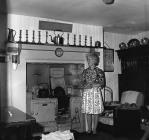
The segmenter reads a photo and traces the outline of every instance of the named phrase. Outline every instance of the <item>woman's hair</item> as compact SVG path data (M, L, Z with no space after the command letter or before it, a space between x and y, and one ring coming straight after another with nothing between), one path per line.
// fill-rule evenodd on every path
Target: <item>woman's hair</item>
M94 53L88 53L86 56L88 62L88 59L93 59L94 61L95 66L97 66L99 63L99 57L97 53L93 52Z

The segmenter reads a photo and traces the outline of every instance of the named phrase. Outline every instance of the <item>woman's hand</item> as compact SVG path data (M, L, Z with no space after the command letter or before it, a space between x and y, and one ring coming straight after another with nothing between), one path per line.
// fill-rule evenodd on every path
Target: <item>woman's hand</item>
M83 94L84 90L82 89L80 89L80 94L82 98Z
M96 88L100 87L100 84L93 84L93 88L95 88L96 86Z

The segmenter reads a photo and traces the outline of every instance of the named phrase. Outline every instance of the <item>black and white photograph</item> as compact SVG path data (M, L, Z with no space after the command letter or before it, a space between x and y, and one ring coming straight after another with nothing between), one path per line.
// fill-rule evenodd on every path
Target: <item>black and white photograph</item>
M149 0L0 0L0 98L0 140L149 140Z

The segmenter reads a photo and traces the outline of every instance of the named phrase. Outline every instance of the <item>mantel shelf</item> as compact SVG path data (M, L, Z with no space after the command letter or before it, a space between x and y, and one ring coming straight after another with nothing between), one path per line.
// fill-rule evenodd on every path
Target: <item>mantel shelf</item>
M59 45L51 44L47 43L49 44L43 43L39 43L25 42L17 42L15 43L22 44L31 45L35 45L40 46L38 45L45 46L49 46L62 47L67 47L80 48L90 48L103 49L103 47L91 46L86 46L72 45Z

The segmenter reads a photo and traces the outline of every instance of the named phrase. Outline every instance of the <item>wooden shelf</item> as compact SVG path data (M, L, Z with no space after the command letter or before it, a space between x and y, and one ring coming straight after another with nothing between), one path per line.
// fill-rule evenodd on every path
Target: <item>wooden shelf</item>
M41 45L50 46L54 46L59 47L57 46L63 47L67 47L80 48L102 48L103 50L103 47L90 46L86 46L72 45L57 45L53 44L39 43L25 42L17 42L15 43L22 44L35 45Z

